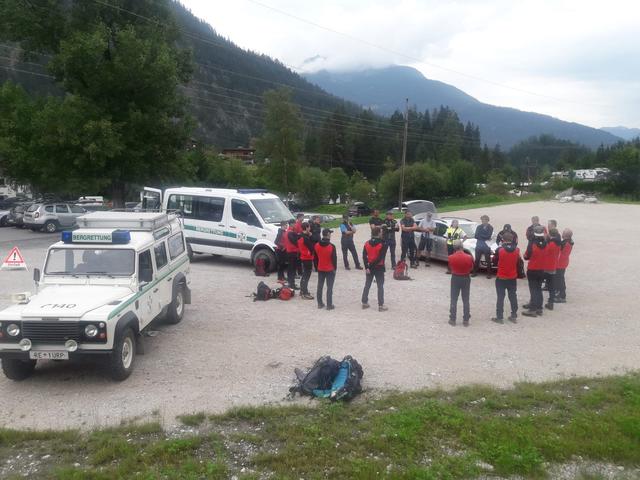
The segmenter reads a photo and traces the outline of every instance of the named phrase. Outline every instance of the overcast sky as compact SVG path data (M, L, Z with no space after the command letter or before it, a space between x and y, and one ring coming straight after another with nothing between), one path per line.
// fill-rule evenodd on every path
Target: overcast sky
M218 32L242 47L267 54L303 71L323 69L348 70L397 64L414 66L427 77L454 85L484 102L542 113L596 127L623 125L629 127L640 127L640 2L635 0L584 1L574 0L367 0L235 0L229 1L181 0L194 14L210 23ZM341 33L335 33L299 20L303 19ZM304 63L308 58L317 58L312 63Z

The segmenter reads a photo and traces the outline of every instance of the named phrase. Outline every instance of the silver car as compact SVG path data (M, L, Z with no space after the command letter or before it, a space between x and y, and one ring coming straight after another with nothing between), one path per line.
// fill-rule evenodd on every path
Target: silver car
M76 219L80 216L86 213L84 208L71 204L60 202L54 203L34 203L25 212L23 218L23 223L25 227L34 230L42 230L48 233L53 233L62 228L70 228L76 226Z
M464 218L443 216L434 219L437 227L431 237L433 241L433 245L431 255L433 259L447 261L448 257L446 230L450 227L453 220L458 220L459 226L467 237L463 240L464 250L471 254L475 260L476 256L476 245L477 241L474 237L476 228L480 223ZM491 255L492 259L498 246L495 242L495 232L490 243L488 241L492 253ZM421 220L425 218L426 213L419 214L414 217L417 225ZM420 240L421 232L415 232L417 246ZM481 261L481 266L486 268L486 262L484 258Z

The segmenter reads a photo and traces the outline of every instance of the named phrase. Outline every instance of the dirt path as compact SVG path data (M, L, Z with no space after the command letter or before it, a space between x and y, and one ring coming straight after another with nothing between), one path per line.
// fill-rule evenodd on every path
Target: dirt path
M472 281L472 316L470 328L448 326L449 279L442 264L411 271L414 282L396 282L387 273L386 294L389 312L361 311L359 300L364 280L362 272L338 270L334 311L317 310L315 303L297 298L290 302L273 301L253 303L247 296L259 281L244 262L200 256L193 264L193 302L180 326L159 326L157 336L147 339L147 354L141 358L132 377L124 383L113 383L95 367L77 364L51 363L40 365L33 378L17 384L0 377L0 425L7 427L75 427L114 424L125 418L158 414L169 424L175 423L175 414L198 411L220 411L234 405L279 401L285 396L296 366L305 367L323 353L339 357L350 353L365 366L365 387L372 391L458 385L476 382L507 386L515 382L554 379L575 375L601 375L637 368L640 363L640 330L635 299L638 290L640 253L634 246L640 236L639 207L630 205L588 205L541 202L454 212L475 219L486 212L497 229L510 222L522 237L531 215L557 219L561 228L568 226L574 229L576 244L568 276L568 303L539 319L523 319L516 325L496 325L488 320L495 313L495 283L480 276ZM0 302L6 303L10 291L30 289L30 274L0 272ZM18 241L30 265L41 263L44 253L42 247ZM526 281L519 283L519 301L529 300ZM366 239L366 225L356 235L360 246ZM316 279L313 275L310 288L315 289Z

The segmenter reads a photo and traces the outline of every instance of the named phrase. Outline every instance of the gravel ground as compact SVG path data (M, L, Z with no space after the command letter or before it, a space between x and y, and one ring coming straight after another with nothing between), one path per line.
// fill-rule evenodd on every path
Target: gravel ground
M340 358L350 353L364 365L366 390L374 393L389 389L408 390L439 386L447 388L470 383L486 383L504 387L520 381L552 380L578 375L604 375L634 369L640 362L640 351L637 347L640 329L631 295L637 291L639 252L622 241L640 237L640 225L636 223L640 206L609 204L591 205L541 202L455 212L474 220L486 212L495 228L510 222L522 237L531 215L557 219L561 228L572 227L576 242L571 267L567 273L568 303L538 319L521 318L518 324L495 325L488 320L495 312L494 282L479 276L472 281L472 315L470 328L448 326L449 279L442 263L409 272L415 281L397 282L387 272L386 297L389 311L361 310L359 300L364 280L363 272L339 269L334 292L335 311L317 310L315 302L299 299L253 303L248 297L259 281L245 262L199 255L192 265L193 304L188 307L184 321L176 326L158 325L158 336L146 339L146 355L139 357L136 370L126 382L114 383L95 365L42 362L33 377L19 384L0 377L0 425L7 427L67 428L117 424L124 419L158 416L173 426L177 414L200 411L219 412L232 406L279 401L286 397L295 367L306 367L324 353ZM19 245L30 267L42 264L46 246L56 239L52 236L4 228L0 232L0 253L6 254L11 246ZM10 292L30 290L30 272L0 272L0 304L7 305ZM519 301L528 301L527 282L519 282ZM360 248L366 238L365 225L355 237ZM312 292L316 284L315 274L311 280Z

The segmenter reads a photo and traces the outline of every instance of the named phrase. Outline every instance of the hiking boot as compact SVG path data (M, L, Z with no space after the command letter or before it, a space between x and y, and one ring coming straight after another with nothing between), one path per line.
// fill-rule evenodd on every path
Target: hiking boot
M522 313L522 315L529 317L536 317L538 316L537 311L533 310L524 310Z
M517 315L514 313L512 313L508 318L509 321L515 324L516 322L517 324Z
M383 312L388 311L388 307L384 306L385 305L380 305L378 309L380 311L378 312Z
M554 309L554 305L552 303L548 303L544 305L545 308L549 310L553 310Z
M344 266L345 270L351 270L350 266L345 266L345 268Z
M357 271L358 270L363 270L363 267L359 265L355 267Z
M492 275L491 274L487 274L486 277L487 279L491 279L492 277Z
M311 294L307 293L303 294L302 293L301 298L302 298L306 300L313 300L314 298Z
M536 311L537 316L543 316L544 311L541 309L537 310Z
M334 310L335 308L335 306L333 305L327 305L326 309L329 310Z
M395 270L396 266L397 265L392 263L391 268L393 270Z
M455 319L451 319L448 321L449 325L454 326L456 326L456 321Z
M371 306L367 303L363 303L362 306L363 311L365 309L371 308L369 307Z
M470 325L470 324L469 320L464 320L463 322L463 326L465 327L469 327Z
M529 310L531 307L530 303L528 303L522 306L524 307L521 307L525 310Z
M476 274L478 273L474 272L470 274L470 277L475 277L478 275Z
M318 309L322 309L325 308L325 304L323 303L319 303L318 305Z
M504 324L504 322L503 318L492 317L491 320L492 322L500 324Z

